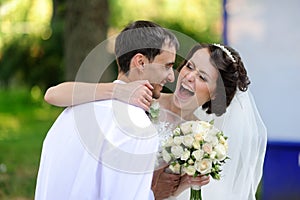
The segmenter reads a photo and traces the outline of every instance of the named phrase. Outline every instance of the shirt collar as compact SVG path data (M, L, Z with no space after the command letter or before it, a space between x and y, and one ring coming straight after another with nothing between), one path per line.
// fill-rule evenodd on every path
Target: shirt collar
M112 82L115 83L125 84L127 83L121 80L116 80Z

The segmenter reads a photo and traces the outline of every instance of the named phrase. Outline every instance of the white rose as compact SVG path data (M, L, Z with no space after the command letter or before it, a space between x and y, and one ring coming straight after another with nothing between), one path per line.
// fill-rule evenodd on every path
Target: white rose
M195 162L191 159L189 159L187 163L190 165L193 165L194 163Z
M204 175L205 174L207 174L211 172L212 166L212 161L208 159L204 159L200 161L196 161L195 163L195 167L197 171Z
M204 154L203 150L199 150L201 149L193 151L192 155L193 155L196 160L198 161L202 159Z
M208 135L208 131L204 131L201 133L203 136L204 140L208 137L209 133Z
M193 121L192 126L192 132L196 134L199 133L206 131L205 130L205 128L201 125L200 121Z
M185 122L181 124L180 125L181 132L185 135L186 134L192 133L192 123L194 122L190 121L187 121L189 122Z
M210 135L208 134L205 139L205 141L209 143L213 146L216 146L219 142L219 141L216 135Z
M169 163L171 160L171 156L164 148L162 151L162 157L165 162Z
M190 176L192 176L196 173L196 169L195 169L194 165L190 165L188 166L183 168L184 172Z
M183 142L183 138L181 136L177 136L173 138L173 140L174 144L179 145Z
M227 155L226 147L222 144L218 144L218 145L214 147L214 151L216 152L216 156L217 160L221 161L225 159Z
M196 141L202 141L204 139L203 136L203 132L199 132L199 133L194 134L194 137Z
M167 138L164 142L163 146L168 147L175 145L174 144L173 138L172 137L168 137L170 138Z
M200 149L201 145L200 147L200 142L196 140L192 142L194 143L192 144L195 149Z
M203 121L199 121L200 124L206 129L211 129L213 127L209 122Z
M179 163L177 163L175 164L169 165L169 168L172 172L176 174L180 174L180 169L181 167Z
M176 158L180 158L183 153L183 148L180 146L172 146L171 148L171 152L174 156Z
M191 148L194 141L194 139L192 135L186 135L184 136L183 137L183 144L186 146L190 148L190 146Z
M185 161L189 159L190 155L190 151L186 149L181 156L181 160L184 160Z
M213 126L209 131L209 134L214 135L218 135L216 134L220 133L220 130Z
M226 139L222 136L220 136L219 139L219 143L224 145L224 146L226 150L227 153L228 151L228 144Z
M215 160L216 159L216 155L217 155L216 151L212 151L210 154L210 159Z
M206 143L204 144L203 144L202 148L204 152L208 153L209 154L212 152L213 148L212 149L212 144L210 143Z

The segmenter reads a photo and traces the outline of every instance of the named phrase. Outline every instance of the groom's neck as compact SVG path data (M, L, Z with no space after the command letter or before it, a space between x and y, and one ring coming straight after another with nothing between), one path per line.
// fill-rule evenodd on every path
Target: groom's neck
M140 75L135 73L134 71L131 71L126 73L122 72L119 72L119 74L117 78L117 79L127 83L129 82L138 81L136 80L141 80L141 79Z

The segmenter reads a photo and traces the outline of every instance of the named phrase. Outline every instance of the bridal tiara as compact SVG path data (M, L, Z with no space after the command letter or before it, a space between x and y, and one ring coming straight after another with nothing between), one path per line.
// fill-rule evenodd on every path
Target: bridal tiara
M229 56L231 60L235 63L236 61L229 50L225 47L223 45L214 43L213 45L218 47Z

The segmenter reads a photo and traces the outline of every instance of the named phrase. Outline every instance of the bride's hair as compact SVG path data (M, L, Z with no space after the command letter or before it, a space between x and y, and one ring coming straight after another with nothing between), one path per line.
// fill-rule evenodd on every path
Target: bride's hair
M209 114L213 113L219 116L226 112L226 109L229 105L237 91L238 90L242 91L246 91L250 82L246 70L239 54L239 53L232 48L228 46L223 45L205 44L197 44L191 49L186 58L179 66L178 71L182 70L181 69L194 54L194 53L200 49L207 48L210 54L210 61L212 65L216 67L220 75L217 80L217 85L216 90L214 94L214 98L202 105L202 108Z

